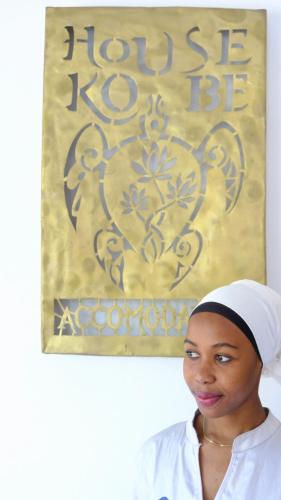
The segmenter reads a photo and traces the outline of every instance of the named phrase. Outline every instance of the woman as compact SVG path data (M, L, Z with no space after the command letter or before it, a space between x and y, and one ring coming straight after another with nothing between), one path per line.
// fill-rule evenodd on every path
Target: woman
M268 287L250 280L243 280L215 290L204 297L192 312L185 341L184 378L197 403L198 407L193 420L170 427L148 440L141 451L134 500L220 500L281 500L281 424L261 403L258 392L261 373L267 371L281 383L281 297Z

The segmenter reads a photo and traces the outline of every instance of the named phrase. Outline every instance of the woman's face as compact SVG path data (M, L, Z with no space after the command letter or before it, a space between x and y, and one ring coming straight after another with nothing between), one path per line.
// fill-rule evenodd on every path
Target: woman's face
M185 342L184 377L189 388L196 399L200 411L204 416L217 418L226 415L233 414L253 405L258 401L258 389L262 365L251 343L238 327L221 315L207 312L200 312L191 317Z

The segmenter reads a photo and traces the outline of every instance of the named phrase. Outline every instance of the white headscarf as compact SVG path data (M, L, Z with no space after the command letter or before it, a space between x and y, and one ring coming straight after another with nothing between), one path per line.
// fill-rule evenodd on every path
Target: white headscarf
M197 307L207 302L215 302L226 306L239 315L243 319L250 329L255 339L263 364L263 373L272 376L281 384L281 296L276 292L267 286L254 281L245 279L245 280L236 281L226 286L214 290L205 296L193 310L194 313Z

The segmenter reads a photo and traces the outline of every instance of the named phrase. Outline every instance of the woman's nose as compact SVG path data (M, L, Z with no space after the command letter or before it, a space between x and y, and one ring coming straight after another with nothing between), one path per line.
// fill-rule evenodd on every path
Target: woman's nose
M210 364L205 362L201 362L196 373L195 378L197 383L204 384L208 384L213 383L216 379L214 373Z

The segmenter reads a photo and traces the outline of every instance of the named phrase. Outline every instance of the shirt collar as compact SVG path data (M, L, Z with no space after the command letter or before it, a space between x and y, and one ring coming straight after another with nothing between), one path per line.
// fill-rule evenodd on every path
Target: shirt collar
M254 447L260 444L272 436L274 433L281 425L278 419L269 410L267 417L263 423L254 429L253 429L238 436L234 439L232 450L233 453L241 452ZM186 424L186 436L189 442L194 446L198 448L200 445L196 431L194 427L194 422L197 415L199 414L199 410L196 410L193 420L188 420Z

